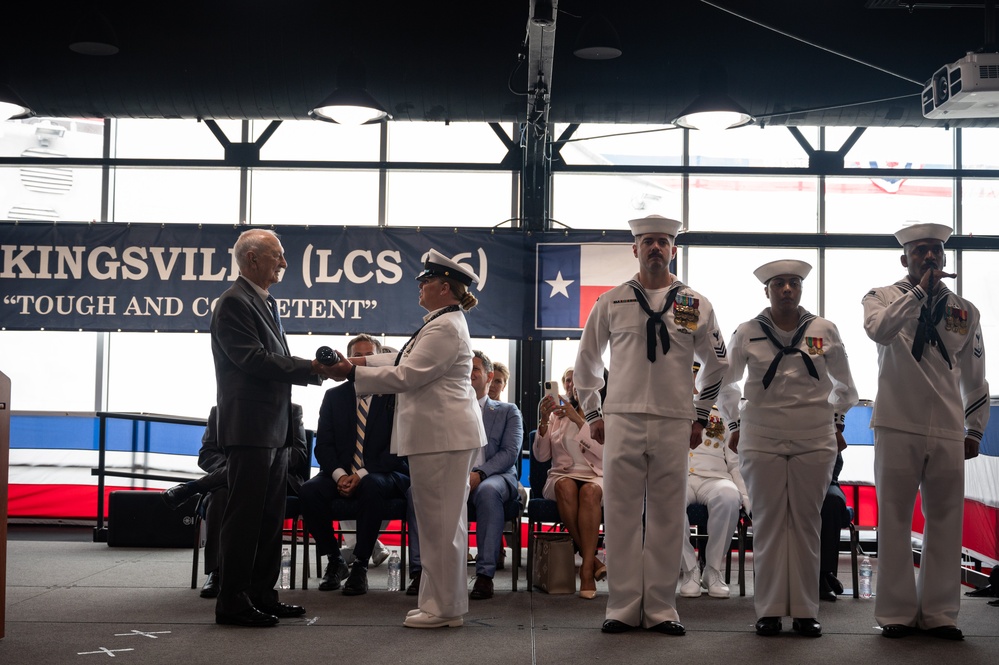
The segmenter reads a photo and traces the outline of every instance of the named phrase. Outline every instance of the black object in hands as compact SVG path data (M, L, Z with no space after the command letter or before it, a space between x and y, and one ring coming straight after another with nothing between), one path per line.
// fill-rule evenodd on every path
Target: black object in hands
M341 360L341 356L338 352L327 346L320 346L316 352L316 359L321 365L330 366L338 364Z

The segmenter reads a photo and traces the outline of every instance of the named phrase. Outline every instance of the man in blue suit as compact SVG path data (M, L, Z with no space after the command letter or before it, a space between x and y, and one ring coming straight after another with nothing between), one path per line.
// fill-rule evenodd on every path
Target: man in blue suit
M469 478L470 491L468 504L474 507L477 522L476 529L477 554L476 559L476 580L469 597L474 600L490 599L493 595L493 580L502 547L502 534L504 522L504 503L518 496L518 468L523 441L523 426L521 413L514 404L497 401L488 397L487 392L494 377L493 364L487 356L480 351L474 351L471 383L482 410L483 422L488 444L481 449Z
M345 382L327 391L320 409L315 456L320 465L320 473L303 485L299 491L305 521L316 542L319 555L328 555L328 566L318 589L325 591L339 589L344 578L343 593L348 596L361 595L368 591L367 570L383 517L391 500L405 497L410 484L407 461L390 452L395 400L394 395L361 395L356 393L353 382ZM357 502L357 535L354 550L355 560L348 573L332 527L332 503L338 499L351 499ZM351 340L347 347L347 357L369 356L381 351L379 341L363 333ZM364 428L360 427L360 413L364 415Z

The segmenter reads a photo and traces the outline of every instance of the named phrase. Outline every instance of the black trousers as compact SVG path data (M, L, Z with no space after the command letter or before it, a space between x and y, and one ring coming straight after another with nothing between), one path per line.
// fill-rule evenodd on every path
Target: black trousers
M371 555L390 501L394 499L404 499L409 485L409 477L398 472L382 473L373 472L365 475L352 497L345 499L339 495L336 484L332 477L324 474L318 475L302 485L299 491L303 516L316 543L318 555L338 555L339 550L332 524L334 517L332 510L333 503L338 500L355 501L357 506L357 530L354 556L366 564Z
M216 607L217 613L237 613L253 607L274 605L279 600L275 587L280 574L282 531L287 492L287 449L234 446L227 449L227 479L229 494L222 520L220 539L221 561L221 586Z

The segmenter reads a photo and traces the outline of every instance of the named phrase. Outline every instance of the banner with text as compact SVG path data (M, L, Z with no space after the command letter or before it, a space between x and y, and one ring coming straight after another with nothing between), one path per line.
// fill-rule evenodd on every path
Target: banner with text
M288 333L340 334L362 332L404 336L416 328L425 312L419 305L415 278L430 247L470 267L481 279L472 290L481 303L468 316L471 335L516 338L535 336L577 336L596 294L592 286L614 285L635 266L629 249L615 246L631 234L592 232L529 234L517 229L438 229L278 226L288 266L280 283L271 287ZM242 228L225 225L144 225L0 222L0 328L8 330L53 330L190 332L208 330L214 302L239 274L231 249Z

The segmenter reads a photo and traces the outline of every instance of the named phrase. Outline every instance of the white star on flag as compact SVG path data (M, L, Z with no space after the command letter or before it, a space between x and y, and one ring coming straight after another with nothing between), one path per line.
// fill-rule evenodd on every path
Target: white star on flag
M549 297L552 298L557 294L561 294L568 298L570 297L566 288L576 280L567 280L562 277L561 271L559 271L555 280L544 280L552 287L552 291Z

